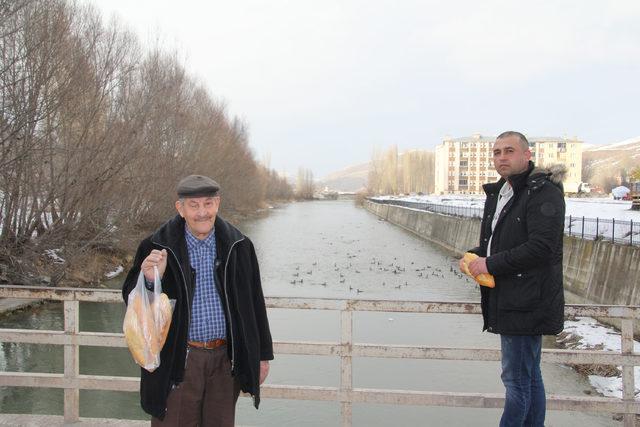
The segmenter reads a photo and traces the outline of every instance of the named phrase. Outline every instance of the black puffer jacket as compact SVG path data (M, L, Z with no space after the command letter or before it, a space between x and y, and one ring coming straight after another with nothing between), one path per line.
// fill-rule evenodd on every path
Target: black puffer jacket
M484 329L495 333L513 335L552 335L563 331L564 309L562 255L565 206L562 183L567 168L557 165L547 169L534 168L533 162L529 162L528 170L510 178L514 193L501 213L491 239L491 254L487 259L487 269L495 278L496 288L481 287L481 300L484 323ZM491 224L496 208L499 192L505 181L502 179L496 183L487 184L483 186L487 196L481 228L480 246L470 251L486 257L488 243L492 234Z
M216 269L216 283L226 315L227 339L231 342L227 347L229 357L232 362L232 373L241 386L242 391L253 394L256 409L259 404L259 379L260 361L273 359L272 341L267 316L256 255L252 242L226 221L217 216L215 223L217 252ZM127 302L128 294L135 287L142 262L152 249L166 249L168 253L168 264L162 280L163 291L172 299L177 299L167 339L161 353L161 364L152 374L141 368L141 406L148 413L160 419L164 418L167 396L172 388L183 380L192 299L194 294L195 272L190 265L185 236L185 220L178 215L158 229L154 234L142 241L138 248L133 265L123 285L123 299Z

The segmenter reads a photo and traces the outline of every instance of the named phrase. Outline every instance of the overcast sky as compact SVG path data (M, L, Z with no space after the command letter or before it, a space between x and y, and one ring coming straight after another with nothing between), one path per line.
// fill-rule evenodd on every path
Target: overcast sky
M83 0L95 3L107 19L114 14L145 41L160 39L163 44L178 51L190 73L205 81L215 96L225 101L231 114L242 118L249 126L250 142L259 160L270 154L272 168L294 174L299 166L311 169L317 178L350 165L369 161L374 147L384 148L396 143L401 150L413 148L433 149L447 135L458 137L478 133L493 135L507 129L520 130L530 136L575 136L588 143L604 145L640 135L640 1L562 0L529 2L504 0L466 1L231 0L181 1L139 0Z

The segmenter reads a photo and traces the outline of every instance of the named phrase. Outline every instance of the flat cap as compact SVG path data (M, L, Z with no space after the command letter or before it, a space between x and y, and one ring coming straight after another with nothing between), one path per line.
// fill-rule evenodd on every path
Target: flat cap
M210 197L216 196L220 188L219 184L211 178L200 175L189 175L181 180L178 184L177 189L177 194L179 198Z

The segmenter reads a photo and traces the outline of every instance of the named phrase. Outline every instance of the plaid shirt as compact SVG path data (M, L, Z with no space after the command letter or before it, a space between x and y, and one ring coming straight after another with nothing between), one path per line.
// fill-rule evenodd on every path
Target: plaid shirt
M191 312L191 321L189 329L189 340L203 342L226 337L226 322L222 304L215 283L214 265L216 257L215 229L203 240L199 240L191 233L185 225L185 233L190 263L196 272L196 280Z

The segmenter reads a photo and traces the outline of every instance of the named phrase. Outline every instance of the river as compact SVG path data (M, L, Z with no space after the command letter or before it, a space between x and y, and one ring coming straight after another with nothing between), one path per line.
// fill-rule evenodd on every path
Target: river
M253 240L258 253L265 294L269 296L453 301L479 301L479 291L473 283L456 273L457 260L449 253L354 206L353 202L340 200L289 204L272 210L264 217L245 222L238 227ZM354 358L353 375L354 387L439 391L503 393L499 362L484 362ZM499 347L498 336L481 332L481 317L473 315L435 315L384 313L357 313L354 317L354 342L473 347ZM353 419L355 426L496 426L501 411L488 409L426 407L354 404ZM250 399L240 398L236 420L239 425L292 426L332 426L340 424L339 403L316 402L263 399L259 412L253 408ZM269 315L274 340L339 341L339 313L330 311L270 310ZM339 381L339 357L275 355L268 383L338 387ZM1 343L0 369L10 371L62 372L62 347ZM0 388L0 411L4 413L62 414L63 391L50 389ZM81 391L81 417L146 418L139 408L137 393ZM81 347L80 368L82 374L137 376L138 372L126 349ZM0 317L0 328L62 329L62 304L47 304L32 310ZM121 331L124 307L116 304L82 303L80 315L81 331ZM594 393L587 380L567 367L544 363L542 369L548 394L584 395ZM609 415L548 411L548 426L600 426L621 425ZM544 346L554 346L553 339L548 339ZM118 288L121 277L110 285Z

